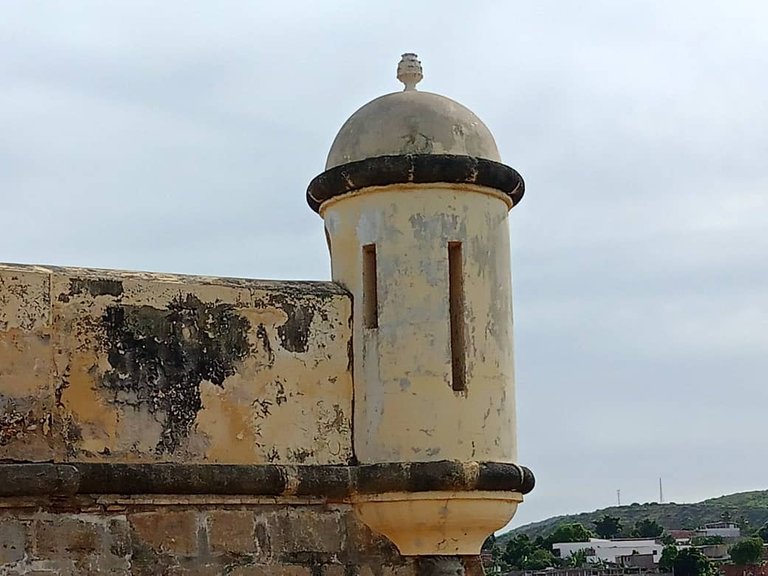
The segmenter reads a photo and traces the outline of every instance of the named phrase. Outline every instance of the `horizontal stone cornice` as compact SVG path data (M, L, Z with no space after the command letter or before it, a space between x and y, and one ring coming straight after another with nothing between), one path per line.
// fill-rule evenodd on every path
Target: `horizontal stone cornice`
M0 497L39 496L67 496L79 494L118 494L129 495L150 494L187 495L196 494L270 496L276 497L293 496L321 497L333 500L342 500L356 495L394 492L461 491L511 491L526 494L534 488L534 475L526 468L512 463L435 461L429 462L387 463L353 466L316 465L298 466L269 464L247 465L159 463L153 464L85 463L0 463Z
M311 181L307 191L307 202L313 210L318 211L323 202L366 188L403 184L431 184L436 183L459 184L469 184L493 189L509 197L513 206L522 199L525 188L523 179L517 171L507 165L487 159L460 155L438 154L411 154L398 156L381 156L353 162L334 167L320 174Z

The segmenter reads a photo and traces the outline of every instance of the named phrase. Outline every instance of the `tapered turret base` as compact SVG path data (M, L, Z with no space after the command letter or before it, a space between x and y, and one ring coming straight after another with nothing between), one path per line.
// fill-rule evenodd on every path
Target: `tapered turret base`
M425 492L411 493L401 492L372 495L363 497L354 502L354 509L363 522L375 531L385 536L396 545L401 554L408 556L465 555L479 555L483 543L490 534L506 525L513 517L523 497L519 492L502 492L474 491L470 492Z

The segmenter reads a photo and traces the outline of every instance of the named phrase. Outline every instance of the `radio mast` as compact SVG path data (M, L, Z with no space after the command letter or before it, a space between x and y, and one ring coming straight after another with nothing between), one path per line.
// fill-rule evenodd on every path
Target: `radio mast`
M662 479L660 476L659 481L659 503L664 503L663 492Z

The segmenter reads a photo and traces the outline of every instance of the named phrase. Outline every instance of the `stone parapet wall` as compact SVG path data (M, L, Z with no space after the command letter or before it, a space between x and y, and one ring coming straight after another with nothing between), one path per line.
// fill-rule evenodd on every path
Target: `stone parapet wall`
M218 497L83 497L53 504L35 499L6 499L0 506L0 574L73 575L176 575L289 576L414 576L418 573L416 560L400 557L394 546L359 522L347 504L331 504L318 500Z
M350 296L332 282L274 282L51 267L0 265L0 460L20 462L185 462L238 464L286 463L291 464L347 464L352 458L351 427L352 404Z
M477 557L403 557L388 539L371 531L352 510L378 494L421 494L462 500L466 494L524 494L534 486L530 471L513 463L448 460L359 464L353 456L352 298L334 282L276 282L32 266L0 265L0 575L201 574L300 576L458 576L483 573Z
M392 543L362 523L359 506L380 506L372 501L383 494L439 504L447 515L447 501L466 502L472 493L502 499L529 492L535 482L529 470L512 463L447 460L359 464L353 455L352 299L338 284L327 282L276 282L0 264L0 575L165 574L312 576L470 576L482 574L478 556L403 557Z

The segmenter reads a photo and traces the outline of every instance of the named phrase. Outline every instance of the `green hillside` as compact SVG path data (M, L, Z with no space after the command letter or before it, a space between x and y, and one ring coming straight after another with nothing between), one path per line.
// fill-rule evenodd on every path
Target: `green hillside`
M656 521L666 529L678 529L695 528L707 523L720 521L727 512L733 521L747 528L758 528L768 521L768 490L733 494L689 504L667 503L663 504L653 503L611 507L587 513L554 517L546 520L525 525L498 537L501 544L513 535L523 533L532 537L549 535L560 523L580 523L590 529L594 528L592 523L606 514L620 518L624 528L632 528L637 521L648 518Z

